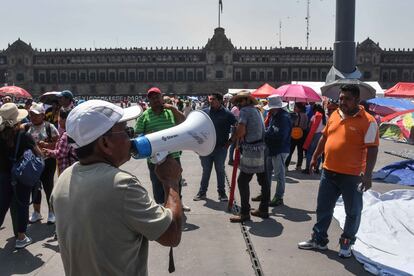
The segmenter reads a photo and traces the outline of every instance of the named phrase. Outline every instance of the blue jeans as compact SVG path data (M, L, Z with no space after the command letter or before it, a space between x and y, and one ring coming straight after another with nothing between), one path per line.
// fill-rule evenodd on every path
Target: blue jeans
M28 220L29 212L29 207L31 188L18 183L14 189L11 183L11 174L2 172L0 172L0 228L3 223L8 210L10 209L11 217L12 219L13 229L15 236L19 233L25 233L27 229Z
M234 158L235 146L237 144L233 143L232 143L229 148L229 160L230 162L234 162Z
M315 133L312 140L310 145L306 152L306 169L309 169L313 153L314 153L316 149L321 136L322 136L322 133ZM322 158L320 157L318 160L316 168L319 168Z
M316 212L317 216L317 221L313 228L313 231L317 242L323 245L329 243L327 231L331 222L336 202L340 195L342 195L346 216L342 237L345 238L350 239L352 243L355 241L355 236L359 228L362 208L363 208L362 193L357 190L358 186L361 182L361 178L362 177L337 173L323 169L318 193L317 204L317 208Z
M200 156L201 164L203 171L201 180L199 193L206 193L208 189L209 182L212 169L214 163L217 179L217 189L218 193L225 193L225 163L227 152L227 147L217 147L209 156Z
M268 167L267 174L269 183L269 187L271 187L272 177L272 169L277 182L275 197L282 198L283 198L285 190L286 175L285 170L285 163L289 153L280 153L275 156L269 156L267 161L268 165ZM271 164L268 163L271 162Z
M164 186L158 178L155 173L155 167L156 165L150 162L147 162L148 167L150 175L150 178L152 185L154 199L157 204L164 204L165 198ZM182 178L182 177L180 177L179 184L179 192L181 198ZM180 165L181 166L180 158L175 158L175 159Z

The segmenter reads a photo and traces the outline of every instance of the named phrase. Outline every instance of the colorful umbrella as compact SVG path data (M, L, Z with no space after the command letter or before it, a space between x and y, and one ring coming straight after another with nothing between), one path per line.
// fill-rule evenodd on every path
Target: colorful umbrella
M20 87L14 86L5 86L0 88L0 96L5 96L7 95L12 96L16 98L29 98L31 99L32 97L26 90Z
M343 85L349 84L356 85L359 87L360 91L360 99L361 101L370 99L375 98L376 92L376 91L372 86L357 79L339 79L321 87L322 95L334 100L339 100L340 88Z
M307 86L296 84L288 84L282 86L277 89L276 88L276 93L281 96L284 101L306 102L321 102L322 100L320 96L311 88Z
M275 88L270 85L266 83L260 87L250 94L256 98L266 98L273 94L275 94L277 93Z

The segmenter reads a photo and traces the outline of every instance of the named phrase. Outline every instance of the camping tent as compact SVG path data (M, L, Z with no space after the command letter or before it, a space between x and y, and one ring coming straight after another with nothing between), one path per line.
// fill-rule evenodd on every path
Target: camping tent
M384 92L386 93L384 93L386 97L390 97L409 98L414 98L414 83L402 82L400 82L398 83L389 89Z
M399 112L397 115L393 114L384 118L383 119L383 123L381 123L379 130L380 137L382 138L394 140L402 142L406 142L410 143L414 142L414 110L409 110L404 112Z
M407 110L414 109L414 104L410 101L405 99L383 98L373 98L375 99L371 99L367 100L367 103L370 104L370 110L381 116L386 116L393 113Z

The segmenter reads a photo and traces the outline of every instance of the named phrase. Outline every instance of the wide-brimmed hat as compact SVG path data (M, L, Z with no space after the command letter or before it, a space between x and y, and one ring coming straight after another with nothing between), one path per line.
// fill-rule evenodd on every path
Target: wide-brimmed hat
M252 96L250 92L246 90L243 90L239 92L234 96L232 97L230 101L234 104L235 104L241 100L242 99L250 99L253 104L255 105L259 104L258 103L257 99L253 96Z
M69 99L73 99L74 97L72 92L68 90L63 90L65 91L60 92L60 94L55 95L58 97L63 97Z
M287 106L289 104L287 103L282 101L282 100L281 96L277 95L273 95L269 97L268 98L268 104L262 108L266 109L264 110L269 110L277 108L283 108Z
M3 122L8 121L9 121L11 125L14 125L21 121L28 116L28 111L24 109L18 109L18 107L13 103L5 103L7 104L3 104L0 108L0 117L2 117Z

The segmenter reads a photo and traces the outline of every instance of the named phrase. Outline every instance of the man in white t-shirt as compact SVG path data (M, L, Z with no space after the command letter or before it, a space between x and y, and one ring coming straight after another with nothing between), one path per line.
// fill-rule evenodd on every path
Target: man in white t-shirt
M55 212L58 241L66 275L147 275L148 240L155 240L165 246L177 246L181 240L182 207L178 191L178 183L182 169L174 159L169 158L155 170L164 187L166 198L165 207L155 203L137 178L119 167L130 159L130 152L132 133L126 126L126 122L139 116L141 109L137 106L123 109L111 103L99 100L90 100L74 108L67 118L67 134L74 141L79 162L66 169L60 176L52 196L52 202Z

